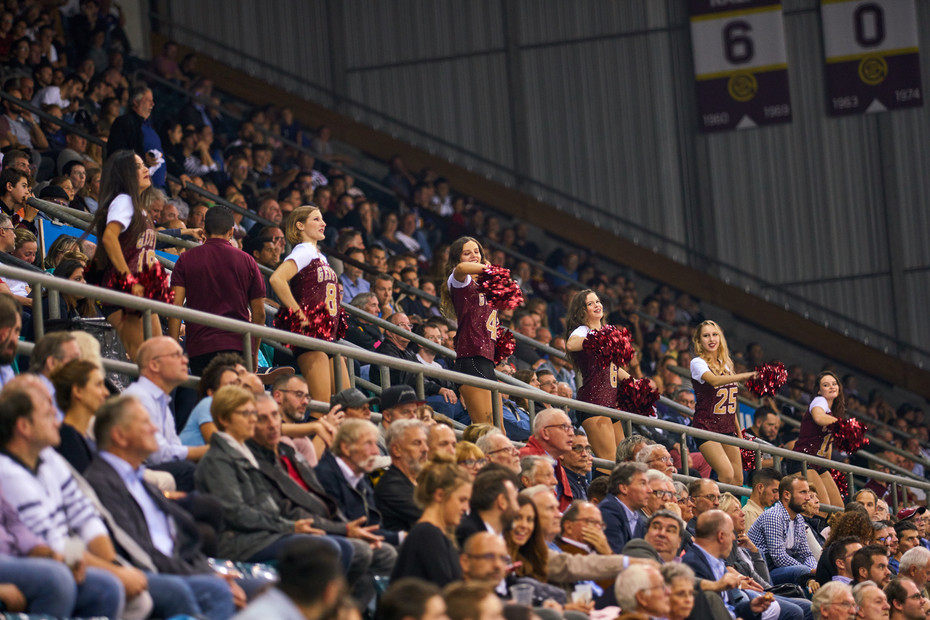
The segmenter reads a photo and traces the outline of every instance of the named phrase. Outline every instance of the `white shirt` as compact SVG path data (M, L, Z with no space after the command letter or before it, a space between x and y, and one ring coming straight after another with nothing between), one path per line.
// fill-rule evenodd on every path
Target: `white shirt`
M284 260L292 260L296 265L299 272L306 267L314 260L318 258L325 264L329 264L327 260L312 243L305 242L294 247L292 251Z
M108 210L106 224L116 221L122 225L124 231L129 228L134 214L134 209L131 198L128 194L118 194L111 202Z

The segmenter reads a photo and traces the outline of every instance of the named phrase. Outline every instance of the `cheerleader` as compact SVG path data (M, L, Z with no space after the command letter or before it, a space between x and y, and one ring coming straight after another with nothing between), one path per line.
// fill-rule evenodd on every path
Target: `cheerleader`
M270 284L283 306L299 314L302 327L310 327L310 321L303 309L312 310L323 304L328 315L332 320L332 332L325 338L330 341L336 340L335 327L339 323L341 309L339 303L341 292L337 276L317 247L318 242L323 240L326 226L319 208L315 205L298 207L288 216L285 226L286 240L293 245L293 249L269 278ZM293 352L312 399L328 402L335 389L334 372L342 372L343 386L349 386L348 373L344 362L335 370L332 361L326 353L297 347Z
M91 261L93 275L90 279L106 287L131 292L134 296L145 297L145 287L139 282L132 283L131 291L127 291L129 278L138 276L145 267L158 267L155 251L156 235L150 216L142 209L140 196L151 184L149 170L140 157L130 150L119 150L105 162L102 172L99 207L88 231L96 234L99 244ZM130 359L135 360L137 351L144 339L142 314L134 310L125 309L115 305L103 304L103 314L115 329ZM158 317L154 312L151 316L152 334L162 333ZM127 283L126 287L120 286L120 282Z
M741 430L738 418L738 383L755 377L755 372L733 374L733 364L722 329L715 322L707 320L699 325L693 337L695 357L691 362L690 368L696 402L692 427L741 438ZM720 482L740 486L744 483L740 451L737 446L725 445L716 441L698 439L697 443L704 458L716 473Z
M457 356L452 370L496 382L494 358L498 326L497 310L491 307L484 294L480 292L474 278L483 271L488 264L484 250L478 241L471 237L461 237L451 245L445 272L450 274L441 289L441 313L447 318L457 321L458 329L454 342ZM471 386L460 385L460 393L472 423L492 423L492 391Z
M800 453L817 456L827 459L831 459L834 439L828 427L835 422L845 418L845 399L842 387L835 374L829 371L824 371L817 377L818 394L811 402L808 410L802 419L798 438L793 449ZM821 466L808 464L807 469L807 478L811 486L826 503L835 506L844 506L843 498L830 472ZM800 462L788 461L788 473L795 473L801 470Z
M617 408L618 384L630 376L626 371L612 362L607 365L583 348L584 340L591 331L601 329L604 325L604 314L603 305L595 291L589 289L577 292L570 303L566 317L566 347L571 360L584 382L577 392L577 400L610 408ZM614 460L618 443L625 438L621 420L614 421L607 417L576 411L576 418L586 432L591 446L598 458Z

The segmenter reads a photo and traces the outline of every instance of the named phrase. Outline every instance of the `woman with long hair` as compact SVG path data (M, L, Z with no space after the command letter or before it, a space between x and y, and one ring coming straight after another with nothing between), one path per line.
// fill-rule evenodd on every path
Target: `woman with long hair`
M445 272L449 274L441 289L441 299L440 310L446 318L457 321L458 329L455 339L455 349L457 356L452 370L496 382L494 368L495 349L498 327L498 312L487 301L484 294L479 291L475 278L488 264L484 249L478 241L471 237L461 237L454 242L450 248ZM492 421L492 391L472 386L460 385L460 393L472 423L487 423Z
M828 429L831 424L845 418L845 398L842 386L836 375L829 370L820 373L817 379L818 394L810 403L809 408L802 420L794 450L802 454L813 455L828 459L832 458L833 434ZM825 501L834 506L844 506L843 498L829 470L817 465L807 464L807 478L811 487ZM788 474L800 471L800 461L788 461Z
M310 205L298 207L288 216L285 226L285 239L295 247L269 278L271 286L284 307L291 309L299 315L303 326L309 326L309 319L302 308L314 309L322 304L331 318L334 328L327 340L335 341L335 327L339 321L341 290L337 276L330 266L327 259L318 249L318 243L324 239L326 226L319 207ZM337 369L326 353L297 347L293 352L312 398L328 402L335 389L335 372L342 373L342 386L349 386L347 369L344 360Z
M155 252L156 234L150 218L141 206L140 193L151 186L149 171L140 156L128 150L121 150L112 155L105 163L102 174L99 207L88 230L97 236L98 246L91 262L94 273L93 281L105 284L121 277L138 275L144 267L158 264ZM130 359L134 360L139 347L143 341L143 314L113 305L103 305L103 314L115 329ZM145 294L145 287L137 282L131 286L131 294L142 298ZM151 317L152 333L161 333L158 316L153 313Z
M509 527L505 530L504 535L510 555L515 567L515 575L522 577L531 577L541 582L547 582L547 565L549 553L536 508L531 498L522 495L518 495L519 510Z
M97 411L110 395L105 383L105 375L94 362L78 359L69 362L55 370L50 378L55 389L55 398L59 407L65 414L60 430L60 444L55 448L79 473L83 473L90 463L96 450L90 438L92 422Z
M399 550L391 581L404 577L418 577L442 587L463 578L454 536L463 515L467 512L472 488L471 476L463 467L448 461L449 457L442 455L426 465L418 476L414 497L415 502L423 511L422 516L410 530Z
M60 294L60 305L64 312L60 313L60 318L94 318L99 316L96 305L93 300L78 295ZM80 283L85 283L85 263L77 259L67 258L60 261L55 269L54 276Z
M587 289L575 294L570 303L566 315L566 349L572 363L583 379L583 384L577 391L577 400L614 409L617 405L619 383L631 375L612 362L607 366L583 349L584 340L591 331L601 329L605 323L605 314L601 300L595 291ZM591 446L598 458L614 460L617 445L625 438L621 420L614 421L608 417L576 411L576 418L586 432Z
M757 376L755 372L733 373L734 367L722 329L715 321L706 320L697 327L693 337L695 358L691 361L690 368L696 402L692 427L735 437L741 437L741 430L738 418L738 383ZM739 448L711 440L697 440L702 455L717 474L720 482L742 487L743 479L742 461Z

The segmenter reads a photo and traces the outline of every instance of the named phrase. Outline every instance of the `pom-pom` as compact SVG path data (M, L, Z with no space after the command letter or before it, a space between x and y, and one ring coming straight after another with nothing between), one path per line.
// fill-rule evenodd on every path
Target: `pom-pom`
M612 362L619 367L626 366L633 357L634 352L629 331L625 328L619 329L612 325L607 325L599 329L590 331L582 343L584 351L588 353L606 365Z
M340 308L337 319L336 327L336 331L334 341L342 340L345 336L347 332L348 328L346 313Z
M150 265L145 265L137 276L138 280L143 286L145 290L145 297L152 300L170 304L174 301L174 293L170 287L169 278L167 273L159 262L155 262Z
M618 409L641 415L655 417L656 413L654 405L660 399L659 391L653 388L648 378L636 379L630 377L620 382L618 389Z
M783 363L779 362L757 366L755 370L758 374L757 378L747 380L747 387L759 397L767 396L774 396L778 390L787 382L787 372Z
M497 335L495 345L495 357L494 361L496 365L510 357L514 353L516 346L516 342L513 333L508 329L498 326L497 331Z
M103 287L112 289L116 291L131 294L133 286L139 282L135 275L131 273L123 274L113 271L112 271L103 283Z
M747 471L756 470L756 456L757 454L755 450L744 448L740 448L743 471ZM742 438L750 441L754 440L754 436L746 432L746 430L742 430Z
M301 309L309 324L303 326L300 313L289 308L280 309L274 319L274 326L279 329L314 338L325 340L331 340L334 332L337 336L341 327L340 323L346 320L340 316L334 317L330 314L325 301L312 308L304 305ZM295 345L289 345L292 349Z
M848 499L849 492L848 485L848 480L845 472L840 471L832 468L829 471L844 501Z
M868 429L856 419L852 418L848 418L838 420L826 428L833 435L834 443L834 447L838 450L847 454L852 454L869 443L869 440L864 436Z
M510 269L495 265L488 265L475 279L479 291L484 294L488 304L495 308L503 310L510 310L516 308L524 303L524 298L520 287L511 277Z

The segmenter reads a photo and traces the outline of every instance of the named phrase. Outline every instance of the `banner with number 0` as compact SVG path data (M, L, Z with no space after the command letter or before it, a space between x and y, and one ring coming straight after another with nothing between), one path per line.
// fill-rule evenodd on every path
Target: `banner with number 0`
M699 126L704 132L749 128L763 125L790 122L792 117L788 79L784 26L781 2L770 0L689 0L690 20L699 112Z
M828 92L828 110L832 116L879 112L899 108L918 107L923 105L918 47L917 16L914 0L821 0L821 7Z

